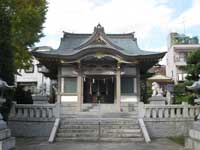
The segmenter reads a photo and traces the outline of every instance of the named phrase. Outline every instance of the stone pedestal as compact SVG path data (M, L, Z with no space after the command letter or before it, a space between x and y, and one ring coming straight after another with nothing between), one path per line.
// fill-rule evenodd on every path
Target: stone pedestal
M165 105L166 99L165 97L161 96L153 96L148 99L148 100L150 103L151 104L161 105Z
M200 150L200 121L197 121L193 123L193 128L189 130L189 136L190 137L186 138L185 143L185 147L189 149L196 150Z
M15 146L15 138L13 137L11 137L11 132L9 128L8 130L7 124L1 119L3 119L1 113L0 116L0 150L9 150L14 148Z

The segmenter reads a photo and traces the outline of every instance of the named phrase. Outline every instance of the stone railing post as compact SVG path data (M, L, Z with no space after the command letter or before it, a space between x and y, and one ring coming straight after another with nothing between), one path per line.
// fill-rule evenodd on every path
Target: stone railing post
M138 107L138 112L139 118L144 118L145 114L145 110L144 103L143 102L139 102Z
M16 120L16 118L20 119L20 118L24 119L29 118L33 118L42 119L47 118L51 119L55 118L59 118L59 113L58 106L60 105L56 104L40 104L34 105L30 104L13 104L12 108L11 109L10 116L8 117L13 118L13 116Z
M183 117L185 118L189 117L188 112L188 108L189 106L187 102L182 102L183 108Z
M60 103L58 101L55 105L53 113L55 114L53 114L56 118L60 118Z
M15 117L16 116L16 112L15 107L16 103L14 102L13 101L11 108L9 117Z

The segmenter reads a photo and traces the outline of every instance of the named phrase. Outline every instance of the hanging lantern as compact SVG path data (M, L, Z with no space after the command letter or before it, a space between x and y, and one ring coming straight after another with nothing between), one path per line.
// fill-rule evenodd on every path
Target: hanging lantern
M93 77L92 83L94 84L95 83L95 79Z
M97 92L97 96L100 96L100 92L99 85L99 80L98 82L98 87Z
M90 79L89 88L89 94L92 95L92 84Z
M108 95L108 84L109 84L107 80L106 85L106 95Z

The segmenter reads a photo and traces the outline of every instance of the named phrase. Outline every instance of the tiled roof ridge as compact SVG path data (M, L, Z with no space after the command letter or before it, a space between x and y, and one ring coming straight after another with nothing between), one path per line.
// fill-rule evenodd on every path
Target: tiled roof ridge
M105 34L109 37L121 37L119 38L124 37L131 37L135 39L137 38L134 37L134 33L136 32L132 32L128 33L116 33L118 34L112 33L107 33ZM81 36L86 37L87 35L87 37L92 35L92 33L77 33L67 32L63 31L64 35L63 34L64 39L65 37L69 37L73 36L75 37L78 36L76 37Z

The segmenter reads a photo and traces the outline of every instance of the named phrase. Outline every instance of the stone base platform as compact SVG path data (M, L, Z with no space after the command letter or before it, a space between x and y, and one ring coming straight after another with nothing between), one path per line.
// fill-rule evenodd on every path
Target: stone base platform
M166 100L167 101L165 97L161 96L153 96L148 99L148 100L150 103L151 104L164 105L165 105Z
M200 122L198 121L199 122L195 122L193 125L193 129L190 129L189 132L189 136L190 137L186 138L185 143L186 148L194 150L200 150Z
M10 137L10 138L5 139L1 141L0 142L0 149L3 150L9 150L14 149L15 145L15 138L14 137Z

